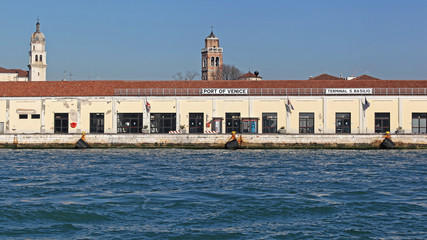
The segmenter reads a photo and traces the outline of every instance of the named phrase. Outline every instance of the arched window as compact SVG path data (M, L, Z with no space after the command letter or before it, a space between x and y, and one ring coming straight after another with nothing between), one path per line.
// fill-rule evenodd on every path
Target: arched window
M211 66L214 66L215 62L215 58L213 57L211 57Z
M219 66L220 62L219 57L216 57L216 66Z
M41 54L39 59L40 59L41 62L42 60L42 56Z
M35 55L35 61L38 61L38 55Z
M33 46L33 50L35 50L35 46Z

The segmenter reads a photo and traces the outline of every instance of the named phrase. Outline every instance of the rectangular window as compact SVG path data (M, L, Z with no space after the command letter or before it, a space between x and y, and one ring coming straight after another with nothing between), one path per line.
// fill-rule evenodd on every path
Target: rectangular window
M390 131L390 113L375 113L375 133L384 133L388 131Z
M277 113L262 113L262 133L276 133L277 131Z
M314 113L299 113L299 133L314 133Z
M258 133L258 118L242 118L242 132L245 133Z
M189 133L203 133L204 129L204 124L203 113L189 113Z
M233 131L240 133L240 113L226 113L226 133L230 133Z
M142 113L118 113L117 118L117 133L141 133L142 131Z
M90 133L104 133L104 113L90 113Z
M40 114L32 114L31 117L31 119L40 119Z
M19 119L28 119L28 114L19 114Z
M419 134L426 134L427 132L427 113L412 113L412 133Z
M54 132L57 133L68 133L68 113L55 113L54 118Z
M351 113L336 113L336 133L351 133Z
M176 113L151 113L150 116L150 125L151 133L169 133L169 131L176 131Z

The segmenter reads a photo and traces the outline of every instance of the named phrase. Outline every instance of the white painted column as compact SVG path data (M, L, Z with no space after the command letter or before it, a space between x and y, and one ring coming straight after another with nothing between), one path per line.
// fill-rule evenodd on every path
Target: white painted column
M322 97L323 103L323 110L322 108L323 114L322 112L323 116L323 133L328 133L327 122L327 98L326 100L324 96Z
M404 127L402 125L403 112L402 114L402 101L401 97L398 97L398 127L400 128ZM405 131L406 133L406 130Z
M112 133L117 133L117 107L116 109L117 99L113 97L111 98L112 104Z
M180 130L180 117L181 119L180 112L180 102L177 97L175 100L176 117L176 129L177 131Z
M6 124L5 129L5 133L10 133L10 100L6 100L6 116L4 117L6 117L5 121L6 119L5 126Z
M365 124L366 112L363 108L361 102L362 104L363 97L360 97L359 100L359 123L358 130L359 128L359 133L366 133L366 128Z
M41 123L40 128L40 133L45 133L45 100L44 97L41 101L41 105L40 120Z
M290 126L290 114L287 109L286 104L287 106L287 99L284 99L284 105L286 113L286 133L291 133Z
M77 126L76 133L81 133L82 131L81 113L81 99L77 99Z
M147 102L150 103L149 99L147 97L144 101L143 99L143 128L145 125L148 126L149 132L151 132L150 127L151 127L150 120L150 113L147 109Z

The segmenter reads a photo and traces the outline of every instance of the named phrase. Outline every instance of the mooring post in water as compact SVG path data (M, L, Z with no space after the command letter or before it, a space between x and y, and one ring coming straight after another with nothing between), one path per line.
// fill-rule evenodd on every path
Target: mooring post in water
M14 136L13 144L13 148L17 148L18 145L18 141L16 133Z

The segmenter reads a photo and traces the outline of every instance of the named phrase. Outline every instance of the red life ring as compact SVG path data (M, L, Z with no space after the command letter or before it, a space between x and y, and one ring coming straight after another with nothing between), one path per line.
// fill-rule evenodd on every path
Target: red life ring
M71 125L70 126L73 128L75 128L77 125L77 123L73 122L69 124Z

